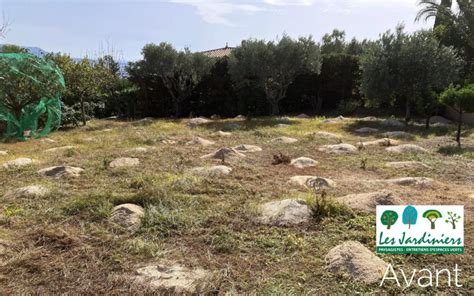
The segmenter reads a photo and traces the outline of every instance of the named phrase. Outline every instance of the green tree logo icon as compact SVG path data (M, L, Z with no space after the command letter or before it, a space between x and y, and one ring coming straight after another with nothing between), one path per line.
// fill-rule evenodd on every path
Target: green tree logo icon
M402 222L403 224L407 224L409 229L411 228L411 225L415 225L417 220L418 214L416 209L412 206L407 206L403 212L402 218Z
M444 221L447 223L451 223L453 229L456 229L456 223L460 221L458 220L462 217L461 216L453 212L448 211L448 218Z
M435 229L435 223L437 219L442 217L441 213L438 211L433 209L429 209L431 210L428 210L423 213L423 217L428 219L430 221L431 225L431 229Z
M394 211L390 210L387 210L382 214L381 219L382 224L387 226L387 229L390 229L393 224L395 224L398 218L398 214Z

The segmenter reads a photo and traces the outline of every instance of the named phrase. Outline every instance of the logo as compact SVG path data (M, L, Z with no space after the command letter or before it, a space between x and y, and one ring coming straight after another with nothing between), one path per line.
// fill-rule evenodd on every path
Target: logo
M407 253L426 254L459 254L464 253L464 206L413 206L409 205L407 206L377 206L376 209L376 253L382 253L409 254Z

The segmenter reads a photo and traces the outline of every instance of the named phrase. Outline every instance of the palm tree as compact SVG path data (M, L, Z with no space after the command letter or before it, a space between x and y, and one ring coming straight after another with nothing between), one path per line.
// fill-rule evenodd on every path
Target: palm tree
M467 71L473 75L474 65L474 0L456 0L457 9L453 9L453 0L441 0L441 2L434 0L420 0L418 5L422 6L416 17L415 21L426 20L431 18L435 18L434 31L437 35L442 43L448 46L453 46L462 52L467 62Z

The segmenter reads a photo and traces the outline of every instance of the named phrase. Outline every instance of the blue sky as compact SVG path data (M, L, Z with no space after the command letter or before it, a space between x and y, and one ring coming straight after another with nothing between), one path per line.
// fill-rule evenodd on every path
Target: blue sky
M223 47L228 42L230 46L235 46L243 39L251 37L255 38L274 39L283 32L295 37L303 35L313 35L317 41L325 34L335 28L346 30L347 40L353 37L374 39L382 32L393 28L400 22L404 23L408 32L432 25L428 23L414 24L418 0L247 0L240 1L228 0L51 0L0 0L0 8L11 22L11 28L5 39L0 42L40 47L48 51L68 53L75 57L96 56L100 53L113 51L115 55L127 60L139 59L141 48L147 43L171 42L178 48L188 47L194 51Z

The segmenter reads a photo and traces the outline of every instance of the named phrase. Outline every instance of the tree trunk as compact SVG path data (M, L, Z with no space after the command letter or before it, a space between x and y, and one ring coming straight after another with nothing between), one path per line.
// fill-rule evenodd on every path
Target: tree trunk
M387 229L389 230L391 228L391 224L389 223L388 222Z
M279 109L278 101L271 101L272 115L279 115L280 112Z
M435 221L432 221L430 220L431 225L431 229L435 229Z
M458 128L457 130L456 141L458 143L458 147L461 147L461 136L462 122L462 118L463 112L461 108L459 108Z
M451 222L451 223L453 227L453 229L456 229L456 226L454 222Z
M83 98L81 97L80 103L81 107L81 114L83 126L86 126L86 121L85 106Z
M411 118L411 113L410 102L407 98L405 108L406 108L405 121L408 126L408 124Z

